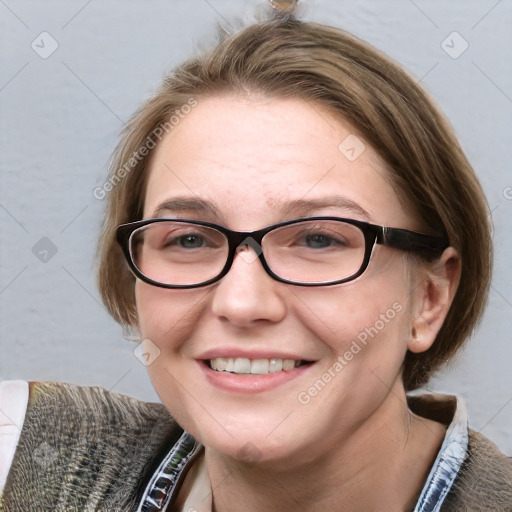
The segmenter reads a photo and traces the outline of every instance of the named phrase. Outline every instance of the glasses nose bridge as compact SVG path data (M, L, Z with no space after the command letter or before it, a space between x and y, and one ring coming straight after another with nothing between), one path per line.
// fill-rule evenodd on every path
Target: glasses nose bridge
M272 230L272 227L253 231L235 231L226 229L224 233L228 241L229 248L229 252L234 254L241 245L247 245L251 247L259 254L262 250L262 239L268 232Z
M235 257L239 251L239 247L247 246L253 249L256 254L256 258L249 258L252 261L258 258L267 272L267 266L264 258L262 244L262 238L273 228L264 228L256 231L236 231L225 229L224 232L228 242L228 258L225 272L229 272L233 264Z

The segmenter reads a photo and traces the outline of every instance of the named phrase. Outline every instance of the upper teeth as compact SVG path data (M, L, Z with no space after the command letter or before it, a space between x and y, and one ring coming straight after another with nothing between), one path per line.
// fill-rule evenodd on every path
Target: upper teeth
M271 359L256 359L252 360L247 358L224 358L221 357L210 360L210 367L214 370L221 372L227 372L243 374L265 374L277 372L282 370L287 371L291 370L300 364L300 361L289 359L279 359L275 358Z

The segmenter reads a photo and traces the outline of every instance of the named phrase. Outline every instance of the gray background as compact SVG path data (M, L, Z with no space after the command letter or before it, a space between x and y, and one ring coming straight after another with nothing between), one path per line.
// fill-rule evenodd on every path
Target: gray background
M121 127L140 102L157 87L164 71L213 40L217 20L229 27L238 18L248 23L260 1L198 0L137 1L131 0L48 1L0 0L2 63L0 73L1 130L0 141L2 173L0 198L1 258L0 287L0 378L67 381L85 385L95 385L143 399L157 401L144 367L132 354L136 345L125 340L121 328L114 323L100 303L94 280L94 249L104 203L94 198L92 190L104 181L107 161ZM512 101L512 2L508 0L439 0L349 1L307 0L306 18L348 29L400 61L427 89L446 112L482 182L488 198L495 229L496 262L489 304L484 320L463 355L428 387L462 395L468 401L472 426L496 441L507 454L512 456L512 381L510 370L512 355L512 290L511 279L512 237L510 231L512 207L511 139ZM59 46L51 56L44 55L54 43L43 32L48 32Z

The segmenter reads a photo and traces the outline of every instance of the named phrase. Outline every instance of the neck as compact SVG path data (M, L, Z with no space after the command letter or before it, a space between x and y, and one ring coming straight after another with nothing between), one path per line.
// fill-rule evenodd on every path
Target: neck
M306 462L297 454L285 461L266 461L255 464L242 463L207 449L205 459L212 486L215 512L256 511L276 512L284 510L301 510L312 512L331 510L350 510L354 512L373 510L386 510L407 511L412 510L444 437L445 429L443 425L416 416L408 410L402 384L396 389L392 389L382 405L354 431L346 435L337 445L318 453Z

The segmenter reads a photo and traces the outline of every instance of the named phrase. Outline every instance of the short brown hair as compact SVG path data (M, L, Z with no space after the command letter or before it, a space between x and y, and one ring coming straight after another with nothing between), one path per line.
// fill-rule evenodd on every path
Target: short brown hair
M366 43L341 30L313 23L289 20L256 24L226 38L206 54L189 60L174 70L164 81L159 91L139 109L124 130L111 162L106 214L99 244L99 288L106 306L116 320L126 326L137 326L137 314L134 293L134 281L115 238L115 229L119 224L142 219L146 184L151 155L141 156L139 151L154 133L191 100L198 101L203 97L233 92L243 94L257 92L272 97L292 97L322 104L348 122L364 140L373 146L387 164L390 179L403 206L430 232L444 236L461 256L461 280L450 310L433 346L428 351L419 354L407 353L404 363L403 380L407 391L425 384L433 373L461 347L480 319L486 302L490 280L492 257L491 238L487 204L480 185L451 128L426 94L402 68ZM136 154L132 167L126 170L126 162Z

